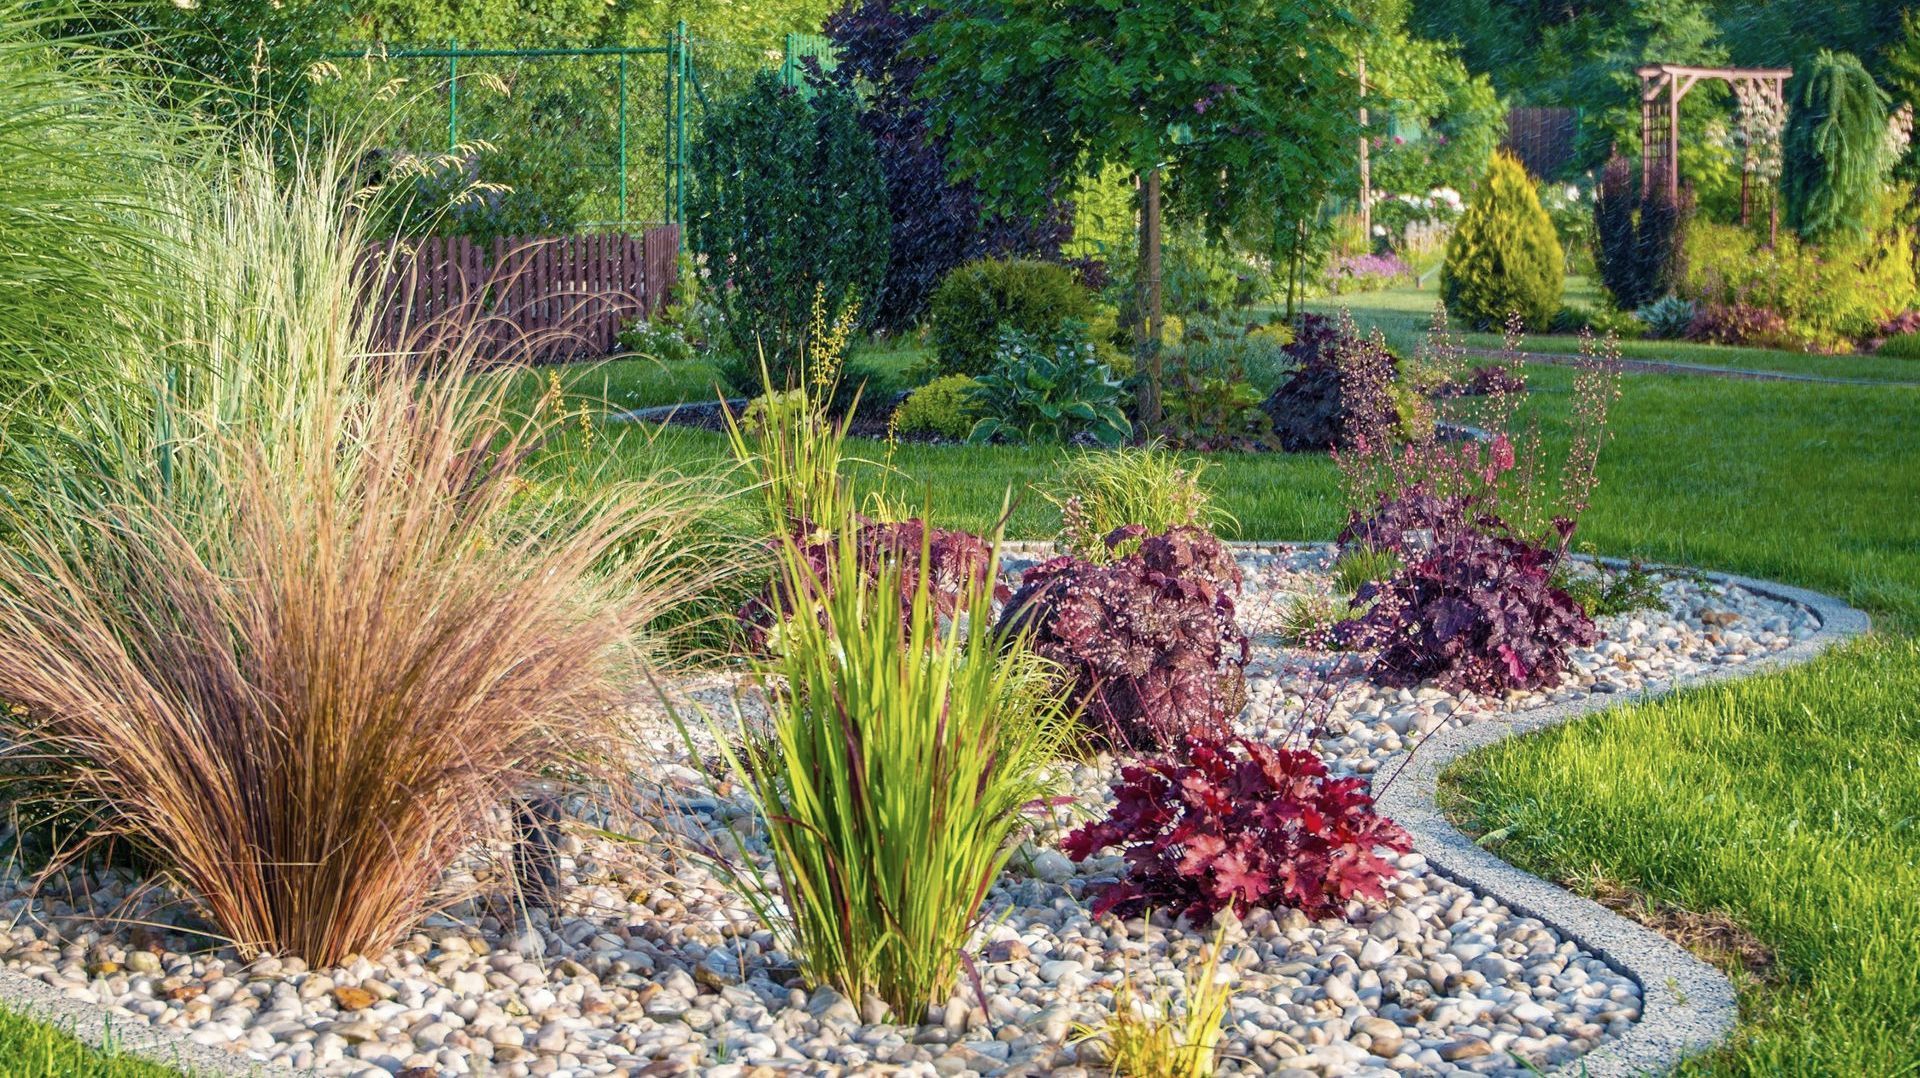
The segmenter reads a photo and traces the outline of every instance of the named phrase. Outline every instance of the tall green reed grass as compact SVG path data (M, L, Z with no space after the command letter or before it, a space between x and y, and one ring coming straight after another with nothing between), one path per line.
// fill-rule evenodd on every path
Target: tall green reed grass
M801 551L807 537L783 533L777 538L776 568L789 594L814 596L816 602L787 621L772 655L759 661L756 671L771 711L764 727L741 717L733 745L717 735L726 768L752 795L767 826L779 895L765 894L748 868L733 869L736 881L809 979L858 1000L877 995L903 1020L916 1021L952 994L989 890L1027 827L1027 815L1052 792L1048 772L1072 727L1049 692L1048 663L994 630L991 617L938 618L925 547L916 556L863 567L856 542L837 542L822 571ZM852 536L856 526L851 486L836 468L795 465L836 460L844 431L813 408L799 408L786 419L732 431L736 454L760 465L768 512L783 515L804 504L814 534ZM987 611L995 572L987 573L966 609ZM902 618L903 583L914 598Z

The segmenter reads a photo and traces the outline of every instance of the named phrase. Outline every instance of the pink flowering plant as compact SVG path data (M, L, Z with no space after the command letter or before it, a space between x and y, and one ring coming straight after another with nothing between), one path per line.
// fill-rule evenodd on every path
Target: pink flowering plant
M1565 456L1551 461L1538 421L1517 423L1525 386L1517 324L1510 321L1502 358L1507 374L1484 382L1484 395L1454 398L1456 424L1413 439L1394 439L1390 401L1364 396L1376 379L1365 369L1346 373L1357 395L1344 447L1335 451L1349 510L1341 542L1396 552L1400 566L1390 579L1366 583L1353 598L1354 615L1333 630L1342 646L1374 650L1373 677L1387 685L1410 685L1431 679L1449 688L1491 693L1553 685L1565 670L1569 646L1592 644L1598 635L1586 612L1553 581L1598 483L1596 470L1611 405L1620 392L1616 348L1585 335L1573 385L1573 406ZM1437 370L1458 370L1462 354L1438 316L1421 358Z

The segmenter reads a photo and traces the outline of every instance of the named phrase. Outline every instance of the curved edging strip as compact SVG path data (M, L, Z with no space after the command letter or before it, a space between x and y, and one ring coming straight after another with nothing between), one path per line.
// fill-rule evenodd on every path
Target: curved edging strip
M1726 574L1706 573L1707 579L1809 607L1821 621L1818 633L1783 650L1739 664L1672 681L1650 682L1641 694L1594 696L1516 714L1511 721L1487 721L1440 731L1383 764L1374 775L1377 808L1405 828L1435 871L1551 926L1635 980L1642 990L1642 1015L1627 1033L1568 1063L1561 1072L1604 1077L1666 1072L1684 1057L1715 1047L1735 1029L1738 1006L1732 984L1717 970L1658 933L1513 866L1483 849L1448 822L1435 799L1440 774L1455 760L1507 738L1548 728L1628 703L1801 664L1829 648L1868 631L1867 615L1829 596L1793 587Z

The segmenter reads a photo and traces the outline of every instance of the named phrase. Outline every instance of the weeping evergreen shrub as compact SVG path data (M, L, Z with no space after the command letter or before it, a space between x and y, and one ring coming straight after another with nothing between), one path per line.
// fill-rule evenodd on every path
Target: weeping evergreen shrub
M1836 238L1860 239L1891 163L1886 152L1889 99L1853 55L1822 50L1797 80L1798 91L1783 138L1784 170L1781 189L1786 223L1808 241L1817 243Z
M712 294L723 311L733 353L721 368L737 391L758 388L762 354L776 386L793 381L818 291L836 311L850 303L869 313L888 262L889 222L885 184L871 138L861 126L852 92L838 87L819 87L810 98L782 84L774 73L762 70L744 91L716 107L691 153L693 176L688 215L694 247L705 255Z
M1531 327L1545 328L1560 308L1564 257L1555 230L1521 162L1504 152L1495 154L1489 172L1450 239L1442 272L1442 294L1450 316L1476 327L1497 326L1516 313Z

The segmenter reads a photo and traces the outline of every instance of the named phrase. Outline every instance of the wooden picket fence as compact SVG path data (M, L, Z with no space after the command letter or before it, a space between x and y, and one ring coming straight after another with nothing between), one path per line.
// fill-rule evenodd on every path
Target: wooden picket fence
M483 246L460 236L377 243L367 251L377 340L387 350L429 353L458 350L457 340L487 362L555 362L612 353L622 322L657 311L668 299L675 281L679 243L678 225L645 228L641 234L597 233L559 237L503 237Z

